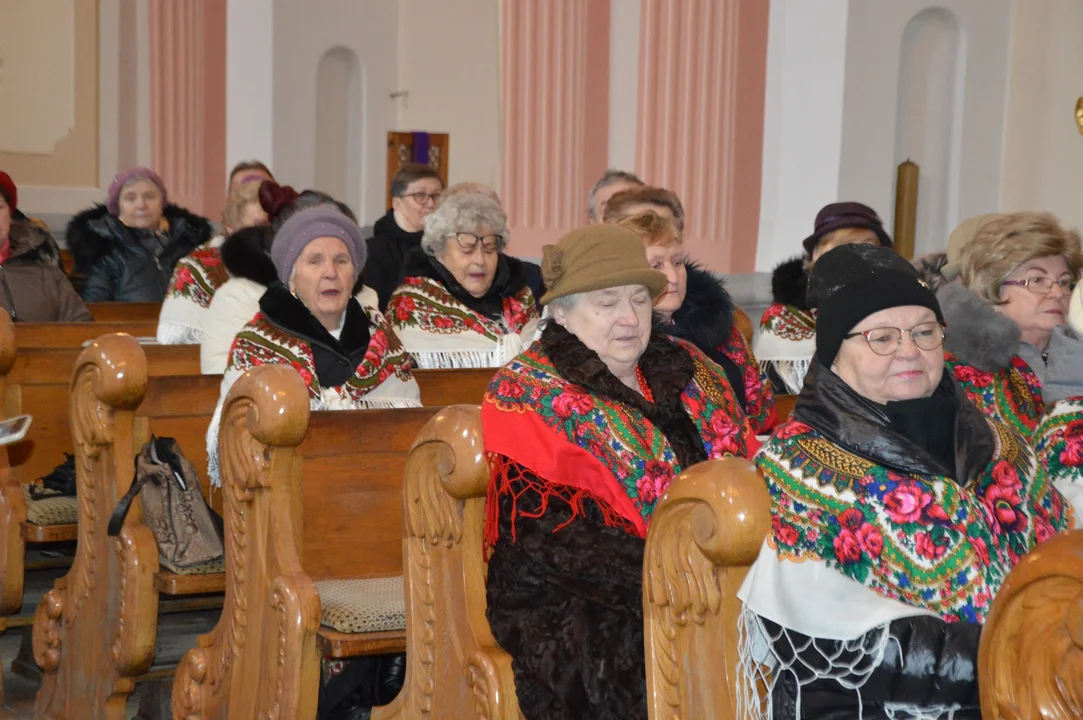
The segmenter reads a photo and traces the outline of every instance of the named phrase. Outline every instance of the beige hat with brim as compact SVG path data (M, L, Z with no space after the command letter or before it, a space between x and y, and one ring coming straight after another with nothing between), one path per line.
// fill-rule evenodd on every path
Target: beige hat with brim
M953 279L961 274L962 270L960 263L963 248L973 240L982 227L1005 216L1003 213L988 213L968 218L960 223L949 235L946 254L947 261L941 272L949 279Z
M548 291L541 299L541 304L546 305L558 298L585 292L632 285L646 286L654 300L665 292L668 282L664 273L650 269L643 241L638 234L629 229L613 225L592 225L574 230L566 235L555 245L548 245L543 248L542 277Z

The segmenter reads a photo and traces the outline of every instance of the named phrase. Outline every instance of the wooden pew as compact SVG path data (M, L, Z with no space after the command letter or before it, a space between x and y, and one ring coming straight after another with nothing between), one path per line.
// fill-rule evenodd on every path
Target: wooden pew
M644 631L649 718L730 718L747 717L738 701L739 634L738 627L742 604L736 595L770 528L770 499L763 477L750 462L736 457L700 463L679 474L655 509L647 535L643 574ZM710 666L711 672L697 671Z
M29 348L73 347L80 348L89 341L106 334L125 333L137 338L156 338L157 320L151 321L59 323L19 323L16 339L18 349Z
M58 718L118 718L137 680L156 665L168 667L170 658L157 657L158 631L160 597L222 592L224 577L221 572L210 575L178 575L160 568L157 545L152 532L143 522L139 501L134 502L118 539L109 537L106 529L111 512L132 481L135 455L151 434L174 436L197 469L206 467L205 434L217 402L218 386L211 377L164 378L147 381L147 363L140 346L130 336L110 335L95 341L80 354L70 386L70 412L76 459L79 513L77 553L70 572L58 580L36 609L33 636L34 659L45 673L36 706L39 716ZM214 609L221 601L175 603L170 609ZM203 629L209 629L215 617L205 617Z
M785 421L792 413L797 397L796 395L775 395L775 400L776 416L780 423Z
M405 470L403 501L406 520L402 544L406 567L407 614L407 676L403 690L389 706L373 709L373 720L408 719L429 716L456 718L483 717L492 720L516 720L520 715L509 655L499 647L491 633L486 616L485 573L483 546L484 511L489 472L483 449L479 407L457 406L444 409L427 424L412 446Z
M1011 571L996 596L982 632L978 660L978 681L982 717L986 720L1014 720L1026 718L1042 718L1046 720L1068 720L1083 717L1083 584L1083 531L1077 530L1052 539L1032 550Z
M327 616L319 595L332 589L326 581L361 580L361 586L350 591L354 598L368 597L365 582L402 576L402 475L410 444L435 410L430 408L309 413L307 392L297 373L287 366L273 365L251 369L231 388L222 414L220 447L226 529L226 598L219 624L188 653L178 668L173 687L173 716L187 719L280 717L310 720L315 717L321 655L344 658L373 653L400 652L406 647L403 628L347 634L320 624Z
M754 329L751 320L740 307L734 306L734 322L744 338L750 349L753 343Z
M88 303L87 306L95 322L103 323L145 321L152 321L157 322L161 309L161 303L143 302L138 303L134 302L129 303L117 302L100 302L98 303Z
M480 369L420 369L413 372L420 389L421 401L424 406L440 407L460 403L480 403L497 368L484 368Z

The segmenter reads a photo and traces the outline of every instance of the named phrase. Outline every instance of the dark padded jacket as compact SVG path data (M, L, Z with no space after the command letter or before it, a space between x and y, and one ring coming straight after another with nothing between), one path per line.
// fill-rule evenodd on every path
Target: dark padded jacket
M86 276L81 293L86 302L159 302L163 300L176 262L213 237L213 227L208 220L175 205L167 205L163 215L170 225L167 231L151 231L127 227L102 205L97 205L75 216L68 226L67 241L75 262L74 274Z

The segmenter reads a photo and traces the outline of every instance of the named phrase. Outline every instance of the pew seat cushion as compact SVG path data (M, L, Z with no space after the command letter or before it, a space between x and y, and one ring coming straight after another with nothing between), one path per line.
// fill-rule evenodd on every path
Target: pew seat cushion
M189 575L220 574L225 572L225 561L223 557L187 567L181 567L176 565L163 555L159 555L159 562L160 566L177 575Z
M328 580L315 583L322 607L321 623L344 633L365 633L385 631L405 630L404 581L401 577L346 580Z
M27 523L44 526L74 524L78 522L78 506L76 496L61 496L33 499L30 494L30 485L22 485L27 513Z

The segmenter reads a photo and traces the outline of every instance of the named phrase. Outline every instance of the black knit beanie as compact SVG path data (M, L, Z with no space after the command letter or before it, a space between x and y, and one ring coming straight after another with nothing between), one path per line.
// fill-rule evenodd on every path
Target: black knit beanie
M891 249L871 245L847 244L833 249L821 256L814 265L809 278L808 295L809 307L817 309L816 348L818 360L826 367L831 367L846 335L851 333L856 325L870 315L889 308L904 306L922 306L933 310L938 321L943 322L943 315L935 294L918 276L915 268Z

